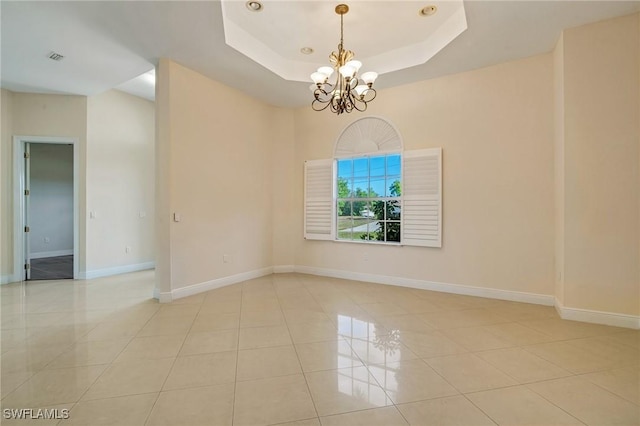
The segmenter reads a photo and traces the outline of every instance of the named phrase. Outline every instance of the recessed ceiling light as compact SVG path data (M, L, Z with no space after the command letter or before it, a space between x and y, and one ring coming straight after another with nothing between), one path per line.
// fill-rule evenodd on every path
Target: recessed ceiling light
M314 51L314 49L310 47L304 47L300 49L300 51L302 54L309 55L313 53Z
M425 17L434 15L437 11L437 6L433 5L428 5L430 6L423 7L423 8L419 10L419 15Z
M48 54L48 58L53 60L56 61L60 61L65 57L62 55L52 51Z
M251 0L246 2L246 6L250 11L255 12L261 11L263 9L263 5L260 1L252 0Z

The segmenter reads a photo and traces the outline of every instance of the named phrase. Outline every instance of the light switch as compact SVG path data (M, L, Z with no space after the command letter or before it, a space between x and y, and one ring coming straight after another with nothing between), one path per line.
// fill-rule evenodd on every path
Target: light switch
M181 218L181 215L178 213L174 213L173 218L174 222L180 222Z
M97 216L97 215L95 211L90 211L90 217L91 219L95 219Z
M139 212L139 217L142 218L146 217L146 212L142 211Z

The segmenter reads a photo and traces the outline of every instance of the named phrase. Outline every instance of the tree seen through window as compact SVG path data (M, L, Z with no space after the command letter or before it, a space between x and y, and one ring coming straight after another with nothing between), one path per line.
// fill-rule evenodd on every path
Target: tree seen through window
M394 242L400 242L401 212L401 154L387 154L389 155L371 156L343 159L337 160L337 236L339 240Z

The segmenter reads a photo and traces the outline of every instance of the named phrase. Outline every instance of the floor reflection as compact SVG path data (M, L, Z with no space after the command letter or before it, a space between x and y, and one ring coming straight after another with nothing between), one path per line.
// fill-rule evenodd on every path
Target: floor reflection
M408 349L400 343L400 330L389 330L374 322L360 319L350 316L337 314L338 334L347 340L349 346L337 345L337 351L338 365L360 359L378 372L385 378L384 389L397 389L397 382L395 382L395 369L387 365L407 358L412 359L416 356L409 353ZM360 368L341 369L337 370L339 375L337 384L339 392L361 399L366 399L374 405L385 404L379 398L380 386L365 368Z
M338 390L341 394L348 395L356 399L367 403L371 406L384 406L388 404L388 397L369 372L365 367L355 367L337 370L337 384Z

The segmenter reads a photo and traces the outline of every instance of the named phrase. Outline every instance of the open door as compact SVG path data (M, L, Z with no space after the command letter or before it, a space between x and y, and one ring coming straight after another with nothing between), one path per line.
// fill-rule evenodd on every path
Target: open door
M78 262L79 230L79 156L77 138L48 136L14 136L14 189L13 193L14 215L14 261L12 281L76 279L79 277Z
M24 241L23 245L24 249L24 257L25 261L24 268L25 272L24 277L25 280L30 280L31 277L30 238L29 234L30 230L29 226L30 222L29 217L30 206L29 202L30 188L30 177L31 173L30 166L30 143L25 143L24 160L24 168L25 174L24 178L25 184L24 195Z

